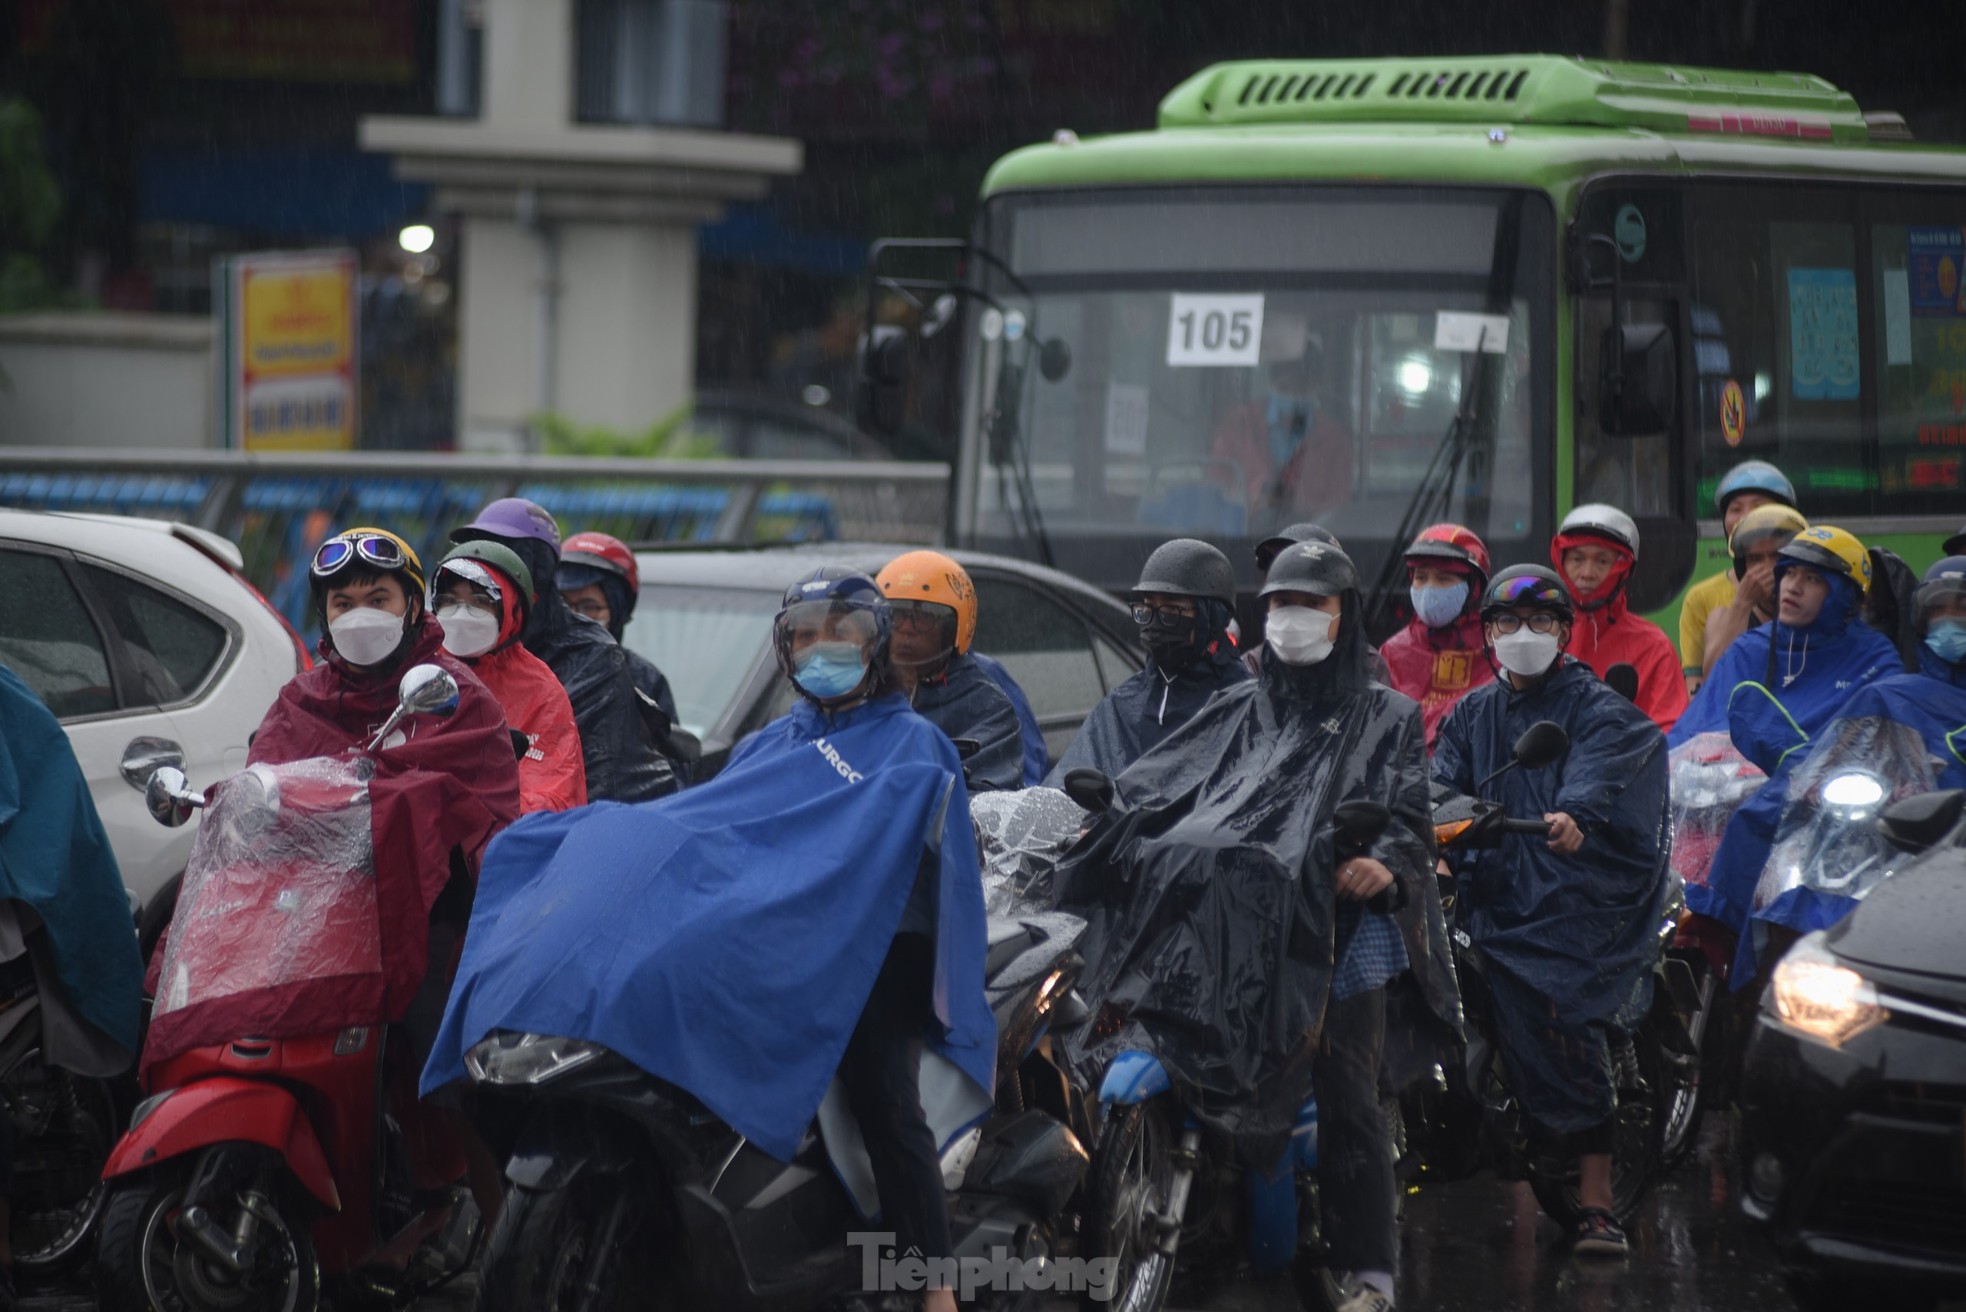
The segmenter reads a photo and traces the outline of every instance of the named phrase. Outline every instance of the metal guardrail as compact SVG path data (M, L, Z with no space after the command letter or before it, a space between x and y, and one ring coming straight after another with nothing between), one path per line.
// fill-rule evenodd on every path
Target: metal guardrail
M310 627L304 572L296 568L332 530L372 523L402 534L429 560L443 553L449 529L469 521L486 501L515 494L536 501L557 516L564 534L596 529L632 542L723 544L769 541L845 539L930 544L943 532L949 471L945 465L891 462L761 462L461 456L372 452L338 454L0 447L0 507L123 514L179 521L218 533L240 545L248 578L300 629Z

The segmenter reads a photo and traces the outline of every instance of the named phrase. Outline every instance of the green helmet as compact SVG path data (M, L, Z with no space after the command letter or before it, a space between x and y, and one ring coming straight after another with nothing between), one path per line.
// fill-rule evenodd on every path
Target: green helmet
M536 599L536 588L529 569L516 552L502 543L485 539L478 539L461 543L453 547L441 560L437 571L439 579L452 562L462 560L476 561L499 570L515 582L529 608Z

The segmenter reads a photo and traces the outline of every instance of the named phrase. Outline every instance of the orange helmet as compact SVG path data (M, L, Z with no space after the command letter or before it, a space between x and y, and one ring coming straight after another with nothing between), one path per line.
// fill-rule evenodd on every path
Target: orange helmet
M906 553L890 562L877 576L876 583L898 612L912 602L945 608L953 615L954 623L951 644L956 654L968 653L974 638L977 615L976 593L970 577L956 561L938 552L922 550Z

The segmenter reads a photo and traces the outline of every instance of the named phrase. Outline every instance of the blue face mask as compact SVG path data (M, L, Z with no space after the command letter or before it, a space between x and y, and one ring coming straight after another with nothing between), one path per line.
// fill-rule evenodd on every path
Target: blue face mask
M829 700L843 696L855 690L866 677L867 667L858 644L850 642L820 642L811 646L795 658L795 682L808 693L822 700Z
M1925 646L1943 661L1949 664L1957 664L1966 659L1966 623L1958 620L1941 620L1932 624L1925 639Z
M1469 584L1465 581L1449 586L1422 587L1414 586L1408 590L1415 614L1429 627L1438 628L1451 625L1462 613L1469 595Z

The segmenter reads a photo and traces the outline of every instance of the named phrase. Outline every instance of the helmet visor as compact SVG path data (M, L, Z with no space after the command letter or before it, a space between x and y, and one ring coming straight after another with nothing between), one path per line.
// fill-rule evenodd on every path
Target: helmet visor
M853 642L866 651L879 638L880 626L872 607L862 603L838 599L823 599L796 604L781 611L776 618L775 631L779 642L790 652L795 653L817 642Z
M476 560L461 558L447 561L440 569L432 591L433 605L442 599L452 578L465 582L474 593L481 593L494 605L503 599L503 588L491 570Z

